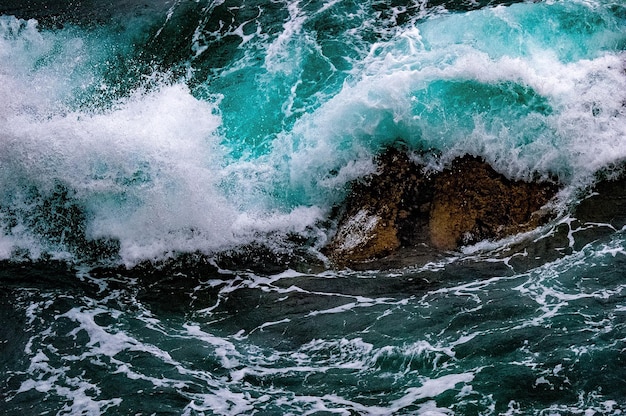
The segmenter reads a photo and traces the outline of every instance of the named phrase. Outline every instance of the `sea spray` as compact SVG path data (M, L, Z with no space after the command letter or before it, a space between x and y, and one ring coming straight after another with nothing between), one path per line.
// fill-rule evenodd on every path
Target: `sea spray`
M624 412L624 235L610 208L619 207L623 182L617 181L601 202L607 218L582 222L574 216L597 173L618 165L624 159L626 14L623 3L615 0L523 2L394 1L152 2L146 9L133 2L117 2L113 11L94 4L69 5L28 0L21 6L0 4L0 317L1 412L10 415L29 413L320 414L514 414L581 413L618 414ZM394 271L310 271L313 261L293 267L291 255L299 250L315 257L333 231L331 212L347 195L351 182L374 172L377 153L400 141L431 170L441 170L459 155L480 156L510 179L557 177L567 188L560 195L564 215L526 235L481 243Z

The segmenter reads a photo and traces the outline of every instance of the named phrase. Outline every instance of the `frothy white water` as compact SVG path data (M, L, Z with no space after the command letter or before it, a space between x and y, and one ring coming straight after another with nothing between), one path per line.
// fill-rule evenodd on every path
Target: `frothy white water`
M107 53L80 29L41 31L32 23L0 18L0 225L0 258L6 258L25 248L31 256L72 256L64 242L82 230L90 238L118 239L124 263L172 255L174 251L211 251L269 239L273 233L297 233L324 240L323 232L311 230L350 181L374 170L373 154L399 138L418 149L434 148L442 157L425 160L435 169L464 151L481 155L511 177L555 174L574 188L597 169L624 157L624 53L618 50L625 29L613 27L596 2L558 1L427 17L376 38L369 54L351 67L347 81L336 92L323 91L318 105L277 106L276 111L299 115L293 124L284 123L262 153L235 157L226 134L225 93L199 100L183 81L140 87L103 105L76 98L104 77L83 60L102 61ZM288 414L443 415L481 413L518 414L617 414L624 410L623 363L625 292L621 271L625 258L623 231L608 224L576 224L572 215L526 237L537 237L540 249L506 254L516 240L485 242L437 262L392 273L328 272L312 275L290 271L270 276L194 269L192 274L135 270L124 272L84 267L78 276L56 270L8 265L2 276L0 311L8 312L0 336L8 360L1 409L66 414L143 413L220 414L273 413ZM301 64L307 55L288 55L302 38L315 45L304 3L291 2L270 58L257 61L285 75L288 63ZM565 242L555 260L542 259L541 241L559 228ZM611 229L594 241L577 238L590 226ZM539 264L515 272L515 257L536 256ZM260 36L241 43L241 48L272 38ZM337 0L321 7L327 11L343 3ZM600 18L589 26L586 12ZM252 36L248 29L241 28L241 39ZM569 20L574 29L561 36ZM286 89L296 99L298 88Z
M214 241L213 248L234 241L233 225L238 213L220 195L216 188L219 171L219 150L215 143L215 130L219 125L219 116L215 115L211 105L194 99L184 86L174 85L153 93L133 98L119 108L98 115L75 112L45 117L20 113L8 116L1 146L3 171L2 182L5 189L13 188L13 202L28 204L27 200L19 201L19 193L26 186L33 185L42 190L51 190L58 181L76 192L76 197L86 205L90 223L88 235L94 237L118 238L122 243L122 256L129 260L154 256L170 250L187 249ZM162 241L164 235L170 235L169 241ZM204 237L210 231L211 238Z
M7 117L7 126L0 144L3 186L13 191L11 202L28 205L28 195L20 196L24 187L35 185L40 191L51 190L60 182L76 193L75 197L85 205L89 223L87 234L89 238L114 238L121 242L121 257L130 262L177 251L213 250L247 242L254 233L300 229L318 219L319 209L298 208L294 213L241 212L234 201L228 201L219 187L223 171L222 161L223 153L219 146L220 136L215 132L221 123L215 104L196 100L183 85L174 85L131 98L128 102L103 114L87 114L79 112L44 117L19 114ZM14 238L18 230L13 227Z
M3 51L6 55L0 68L3 129L0 142L0 182L3 189L2 202L14 211L29 212L37 202L31 194L32 188L45 197L59 185L64 186L86 211L88 239L103 238L120 240L120 256L127 264L180 251L211 251L249 242L260 233L299 231L319 218L321 212L315 208L299 207L292 213L283 211L274 215L272 208L241 210L244 203L226 198L219 184L230 169L224 166L224 151L221 147L219 102L199 101L184 84L165 85L150 91L139 91L106 110L74 109L63 102L68 91L61 69L70 55L76 52L78 61L90 51L81 46L78 38L76 48L63 44L68 51L50 58L54 64L41 70L36 69L36 63L52 54L53 43L37 30L36 22L3 18ZM34 257L51 247L38 247L37 236L31 234L26 218L4 229L1 254L6 259L15 247L27 248ZM14 61L14 55L23 61Z
M515 178L554 175L564 182L579 185L597 170L625 157L626 117L626 98L625 53L613 49L626 35L611 18L591 30L590 39L571 39L568 33L561 33L571 13L589 8L590 19L598 17L591 6L572 6L573 10L560 3L538 7L530 3L482 10L461 15L440 16L406 29L390 40L373 45L371 52L341 91L314 112L301 118L285 141L300 144L293 157L296 166L302 166L305 160L322 160L312 175L316 178L333 169L338 158L345 161L366 159L372 151L401 139L419 149L436 149L443 152L440 164L467 153L484 157L499 171ZM306 170L297 180L307 181L312 173ZM490 26L510 28L506 34L501 34ZM528 25L528 20L534 17L541 20ZM542 101L534 107L531 99ZM557 17L549 18L551 12L557 13Z
M624 342L624 286L617 268L624 260L623 237L615 236L528 272L477 280L469 273L460 278L442 272L421 270L390 276L353 273L309 275L291 271L271 276L238 274L227 280L196 281L193 295L174 294L182 311L170 312L170 289L165 300L142 295L141 283L123 277L101 281L101 291L94 298L75 288L59 296L58 289L32 290L18 288L12 304L25 316L25 368L10 374L13 387L5 404L16 408L22 400L42 396L48 404L68 412L86 409L95 414L141 408L150 409L169 405L186 415L204 412L225 415L259 412L279 412L283 414L356 413L365 415L410 414L465 414L474 409L514 415L537 412L618 414L624 403L614 382L621 377L621 369L601 369L618 359ZM422 275L438 276L441 272L446 278L432 287L415 289L410 282ZM204 309L194 303L200 299L215 306ZM154 402L145 398L162 393ZM529 391L537 400L528 402ZM331 309L332 304L347 306Z

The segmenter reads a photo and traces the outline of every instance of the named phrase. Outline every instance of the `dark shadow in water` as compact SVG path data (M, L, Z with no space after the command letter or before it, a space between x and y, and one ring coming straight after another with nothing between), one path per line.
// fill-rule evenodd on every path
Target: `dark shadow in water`
M174 4L174 0L151 0L147 1L137 0L106 0L102 1L94 0L58 0L54 1L44 0L0 0L0 14L11 15L24 19L36 18L43 27L61 27L66 23L79 24L101 22L107 21L114 17L135 16L152 13L163 13Z

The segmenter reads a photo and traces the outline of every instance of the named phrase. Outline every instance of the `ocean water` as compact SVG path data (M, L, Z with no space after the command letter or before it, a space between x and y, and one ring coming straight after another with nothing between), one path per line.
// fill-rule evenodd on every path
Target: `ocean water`
M626 159L626 4L621 0L477 1L439 0L242 0L185 0L82 2L28 0L0 2L0 414L11 415L610 415L626 413L626 234L612 218L625 218L620 205L603 220L578 221L576 214L598 172L609 172ZM334 233L333 208L347 196L350 182L375 171L375 155L400 141L433 171L464 154L478 155L510 179L557 179L563 187L555 202L559 215L551 222L525 235L481 243L394 270L338 270L320 253ZM614 200L622 200L626 190L613 186Z

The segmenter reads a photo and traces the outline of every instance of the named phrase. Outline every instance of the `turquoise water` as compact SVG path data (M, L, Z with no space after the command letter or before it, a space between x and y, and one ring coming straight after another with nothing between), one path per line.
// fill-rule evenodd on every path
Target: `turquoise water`
M392 1L161 1L148 5L120 0L106 7L86 2L77 5L30 0L20 7L0 3L0 349L2 372L0 411L4 414L357 414L361 415L618 414L624 411L625 240L621 229L596 223L577 229L571 213L596 173L626 158L626 6L619 0L522 2ZM392 271L332 271L320 250L333 235L332 208L346 197L350 182L375 171L374 157L387 146L401 142L434 171L462 154L479 155L510 179L557 178L565 187L556 200L563 215L532 233L526 251L513 251L518 239L484 243L443 255L429 263ZM553 251L548 240L567 227L565 244ZM591 228L606 230L592 238L579 238Z

